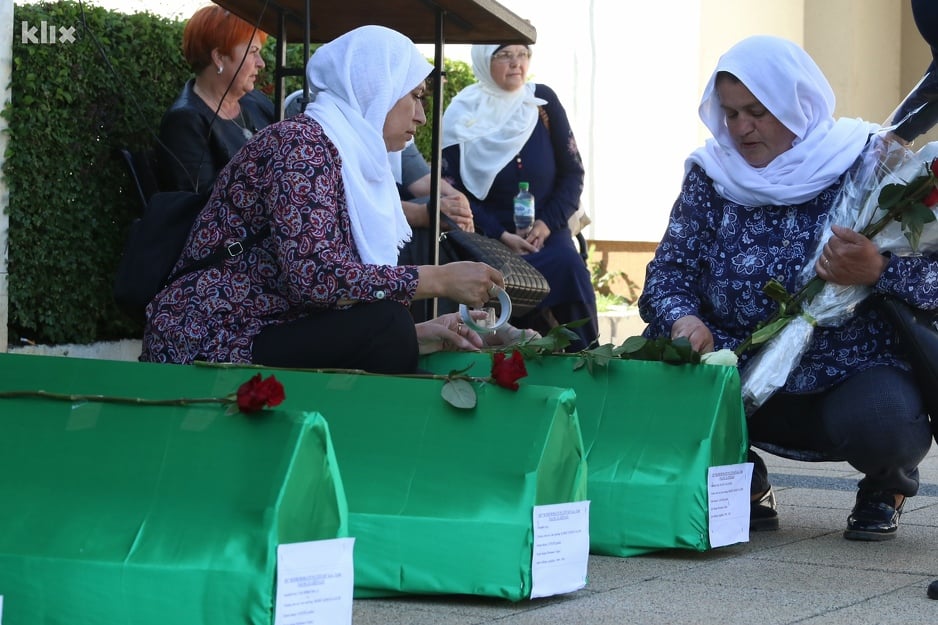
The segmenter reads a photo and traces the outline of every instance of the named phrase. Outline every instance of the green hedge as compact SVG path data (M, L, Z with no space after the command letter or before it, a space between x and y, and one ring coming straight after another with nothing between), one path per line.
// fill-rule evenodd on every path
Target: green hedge
M184 21L169 20L148 13L129 15L67 1L14 6L12 100L1 112L8 123L9 141L2 172L10 192L8 245L9 299L8 329L11 343L26 341L48 344L83 343L141 336L143 320L127 317L114 304L111 288L126 229L138 210L139 200L116 149L144 150L153 145L161 117L191 73L180 52ZM57 28L74 27L74 43L22 43L21 22L38 27L42 21ZM446 61L448 76L444 106L456 91L472 81L471 71L465 63ZM259 88L270 94L275 42L270 38L263 52L269 68L257 83ZM302 45L291 44L287 50L288 66L303 66ZM418 135L418 145L427 155L431 143L426 127ZM286 93L301 86L301 78L288 78Z
M180 51L182 24L147 14L125 15L97 8L69 2L14 6L12 101L2 112L9 125L9 141L2 170L10 192L9 217L9 334L13 343L22 339L43 343L87 342L140 335L141 322L121 315L112 299L111 286L124 235L139 202L115 150L123 145L136 150L150 145L163 111L172 103L190 73ZM57 27L74 27L75 43L22 43L20 24L39 25L43 21Z

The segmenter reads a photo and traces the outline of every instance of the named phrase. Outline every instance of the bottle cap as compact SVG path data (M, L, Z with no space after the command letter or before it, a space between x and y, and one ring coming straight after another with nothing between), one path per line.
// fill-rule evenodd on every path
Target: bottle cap
M527 182L519 182L519 190L522 191L528 191L529 189L529 183Z

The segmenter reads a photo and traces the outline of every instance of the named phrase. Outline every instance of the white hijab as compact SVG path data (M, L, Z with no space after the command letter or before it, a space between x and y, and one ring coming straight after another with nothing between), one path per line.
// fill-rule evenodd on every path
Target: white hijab
M460 145L460 176L464 185L476 198L483 199L487 196L495 177L508 162L518 154L531 135L539 119L538 106L546 104L545 100L534 97L535 84L529 82L516 91L506 91L497 85L491 76L491 59L499 45L473 45L471 51L473 73L478 81L459 92L451 101L443 115L442 146Z
M353 236L364 264L396 265L399 249L412 235L403 213L383 134L386 116L396 103L424 80L433 68L410 40L400 33L381 26L363 26L341 36L317 49L308 62L306 72L313 100L306 108L305 114L319 122L337 148L342 161L342 172Z
M849 168L865 146L868 136L877 126L859 119L833 118L835 96L825 76L807 53L792 42L772 36L753 36L739 42L721 57L704 93L699 108L700 118L714 136L690 155L685 164L685 172L695 163L700 165L713 180L719 194L730 201L750 206L799 204L810 200L832 184ZM748 164L738 152L726 126L715 86L717 74L720 70L731 73L787 128L796 135L793 147L775 158L763 168L756 168Z

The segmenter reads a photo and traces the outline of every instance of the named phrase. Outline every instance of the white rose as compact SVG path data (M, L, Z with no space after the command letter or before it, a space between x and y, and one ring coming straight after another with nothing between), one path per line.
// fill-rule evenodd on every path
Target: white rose
M722 349L717 351L706 353L701 356L701 363L710 365L737 366L738 358L734 351L729 349Z

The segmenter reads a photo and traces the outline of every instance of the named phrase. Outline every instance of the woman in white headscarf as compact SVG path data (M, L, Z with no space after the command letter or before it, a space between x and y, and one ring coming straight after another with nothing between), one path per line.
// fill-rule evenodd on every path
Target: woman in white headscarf
M460 91L449 104L443 116L443 175L468 196L478 232L499 240L536 267L548 281L551 291L535 310L515 323L544 332L554 325L585 319L587 323L572 329L580 338L570 346L570 352L587 348L598 339L598 317L590 273L574 243L567 223L579 206L585 172L565 110L554 91L545 85L526 82L531 51L525 45L474 45L471 50L473 71L478 82ZM535 200L535 225L525 232L516 232L513 216L513 197L519 192L519 182L527 182Z
M396 266L398 251L412 234L404 217L387 153L402 149L425 120L422 101L425 78L433 68L409 39L387 28L366 25L318 48L306 67L314 99L303 115L271 125L257 134L221 172L209 202L198 217L176 269L261 232L262 238L242 253L217 264L182 275L161 291L148 306L142 360L182 363L195 361L250 362L273 366L319 368L352 368L385 373L415 372L419 354L442 349L477 349L483 342L452 314L415 326L407 307L414 299L446 297L471 306L482 306L503 282L500 272L482 263L460 263L444 266Z
M714 137L687 158L682 190L673 207L668 228L649 266L639 305L648 337L686 337L696 350L736 349L778 306L761 290L773 279L792 293L797 292L805 264L815 251L846 170L856 161L876 127L859 119L833 118L835 99L829 83L806 52L793 43L776 37L760 36L743 39L721 57L703 95L698 113ZM918 465L929 449L931 437L921 398L893 329L872 310L863 305L840 327L816 328L811 344L781 391L748 417L750 443L771 453L797 459L846 461L864 474L844 537L855 540L883 540L895 537L904 500L918 492ZM928 309L938 308L938 262L930 258L898 258L880 254L873 242L851 230L835 226L814 269L822 279L842 285L864 284ZM751 529L778 528L775 499L762 458L750 451L755 466L752 482ZM750 361L747 352L739 362L743 369Z

